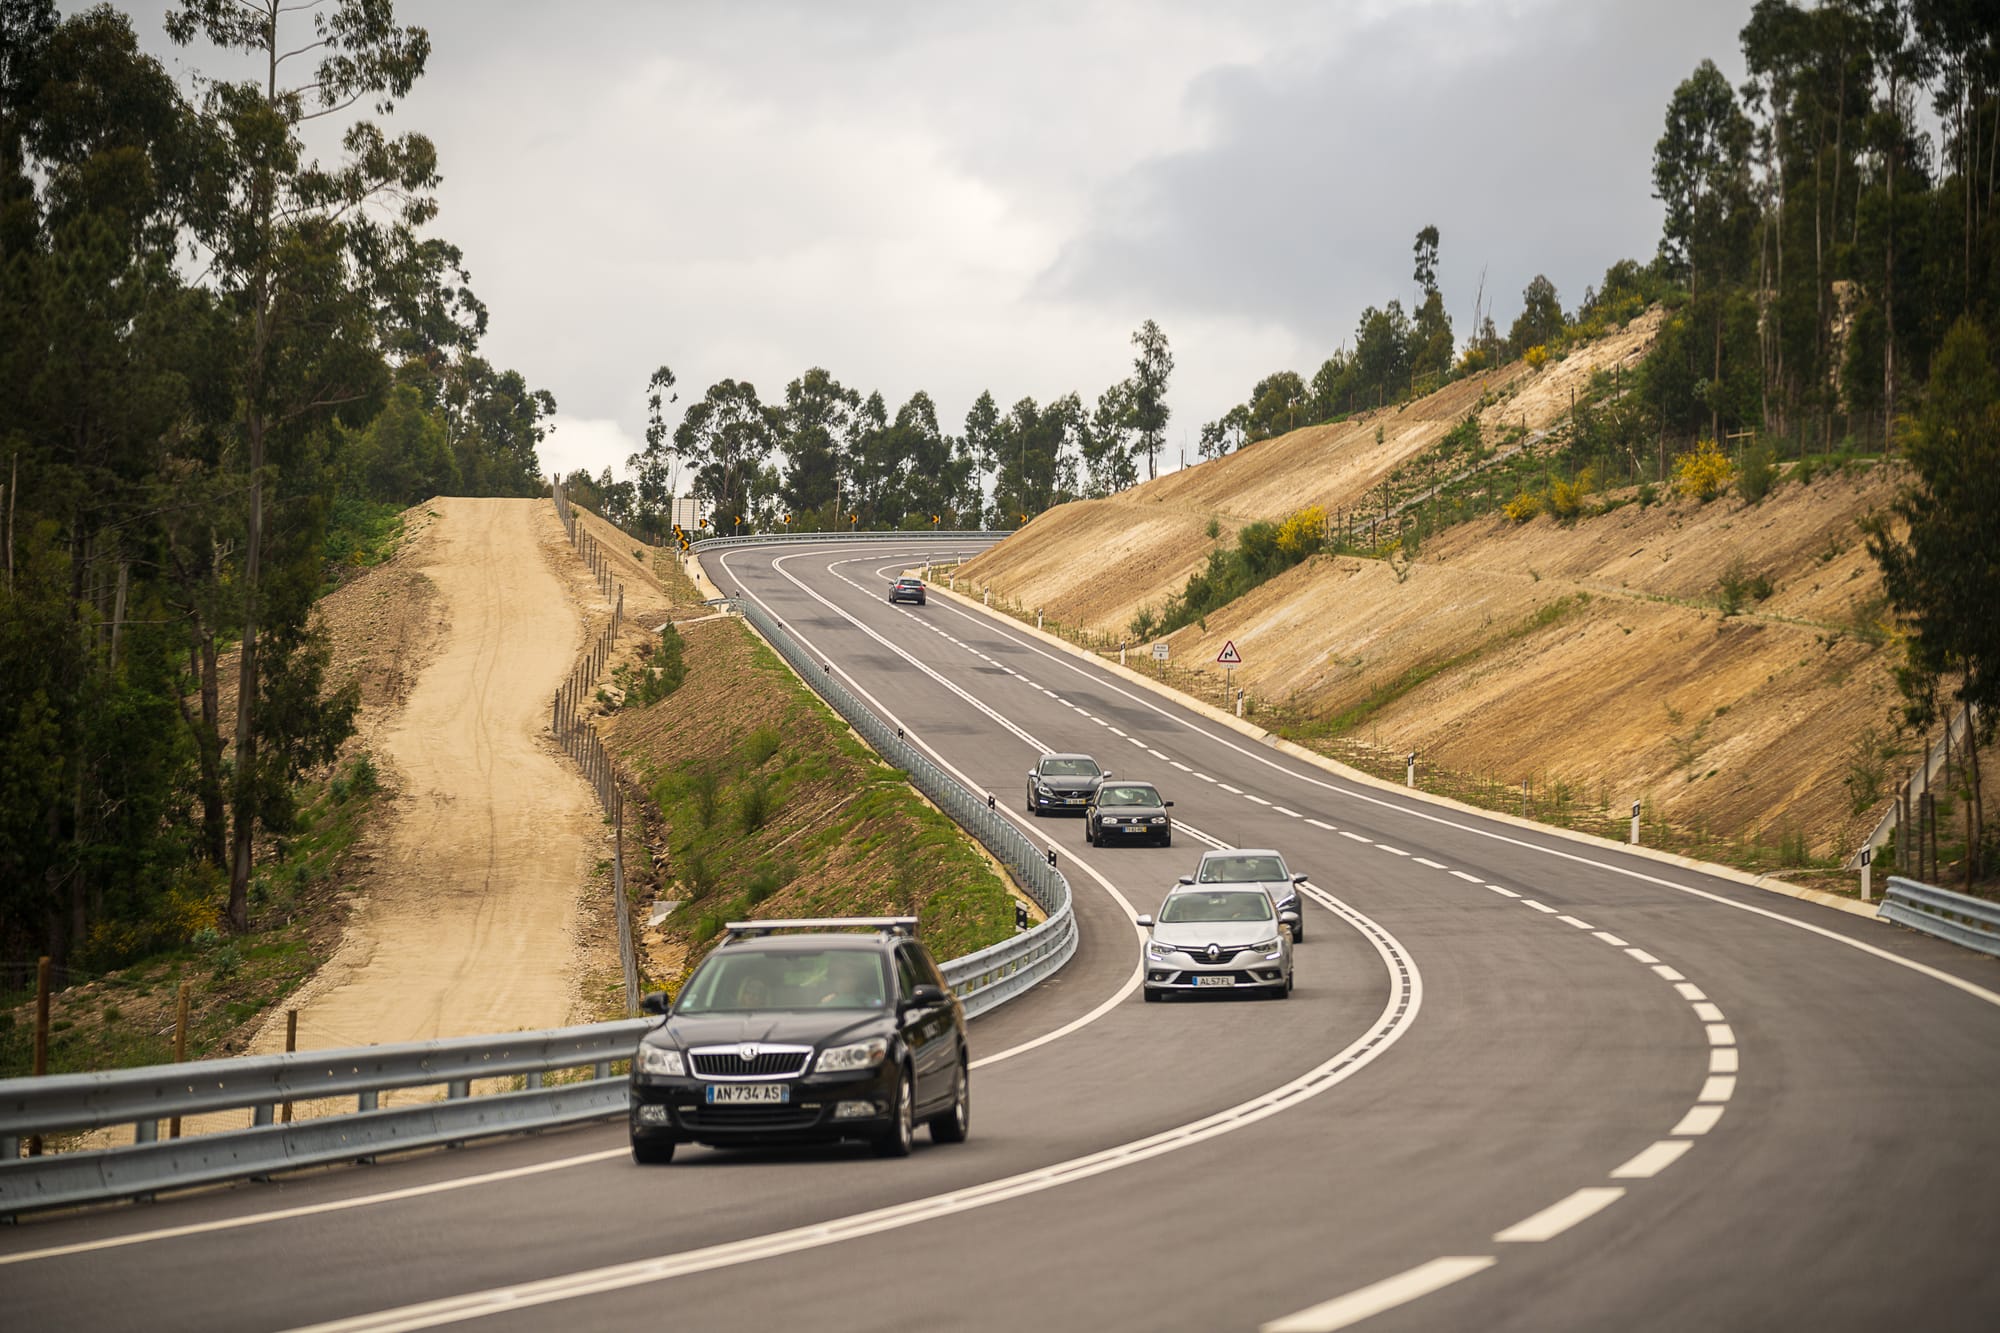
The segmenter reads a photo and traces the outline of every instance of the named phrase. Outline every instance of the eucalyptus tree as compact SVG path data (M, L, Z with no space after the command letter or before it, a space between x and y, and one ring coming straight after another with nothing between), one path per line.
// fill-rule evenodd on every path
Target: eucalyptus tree
M779 492L796 525L825 529L845 522L836 514L846 462L845 451L861 401L858 393L841 385L827 370L816 366L788 384L779 427L779 446L787 461Z
M673 453L692 471L693 491L708 501L717 531L727 532L740 516L748 519L751 484L774 446L781 415L778 409L762 404L753 383L725 378L710 387L702 399L688 407L673 435Z
M1130 417L1136 451L1146 455L1148 480L1157 476L1157 458L1165 442L1165 433L1170 417L1166 399L1174 362L1165 333L1149 318L1131 337L1131 344L1138 349L1130 382Z

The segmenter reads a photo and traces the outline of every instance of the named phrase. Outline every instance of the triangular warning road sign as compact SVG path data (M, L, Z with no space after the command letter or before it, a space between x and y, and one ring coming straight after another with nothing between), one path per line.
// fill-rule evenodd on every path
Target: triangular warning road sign
M1241 664L1242 659L1232 640L1226 642L1216 660L1220 664L1231 666Z

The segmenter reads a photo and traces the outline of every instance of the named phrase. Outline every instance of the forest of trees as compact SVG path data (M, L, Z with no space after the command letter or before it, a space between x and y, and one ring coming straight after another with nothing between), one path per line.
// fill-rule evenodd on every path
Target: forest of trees
M0 507L6 551L0 607L0 956L105 966L173 938L190 915L244 930L257 836L291 827L302 775L324 764L351 729L354 694L326 689L327 654L308 617L357 529L435 493L532 496L541 488L536 451L554 400L476 355L486 320L455 247L428 233L439 167L430 141L380 124L424 71L430 41L376 0L344 0L304 11L269 0L181 0L166 16L171 40L253 58L262 80L179 83L141 48L128 16L104 6L61 17L49 0L5 0L0 11ZM340 154L319 162L303 146L309 127Z
M782 402L764 403L752 383L720 380L682 413L678 426L668 431L665 412L676 401L674 372L663 366L649 378L647 446L627 459L628 478L578 472L562 479L569 496L649 542L672 535L668 500L676 494L697 496L719 534L739 531L1012 527L1057 504L1115 493L1137 483L1142 460L1147 478L1155 477L1170 415L1165 401L1174 361L1165 335L1150 319L1133 334L1132 374L1104 390L1091 408L1074 391L1045 404L1024 397L1003 413L989 391L976 398L957 436L944 433L931 396L920 390L892 413L878 391L864 397L816 366L788 384Z

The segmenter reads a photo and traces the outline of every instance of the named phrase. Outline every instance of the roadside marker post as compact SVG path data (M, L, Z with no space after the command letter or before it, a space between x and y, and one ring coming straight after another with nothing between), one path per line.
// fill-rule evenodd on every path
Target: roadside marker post
M1640 845L1640 823L1641 801L1635 800L1632 805L1630 836L1629 840L1631 845Z
M1406 787L1414 789L1414 774L1417 757L1417 752L1413 750L1407 755L1406 766Z
M1860 854L1861 885L1860 898L1863 903L1872 901L1872 848L1864 847Z

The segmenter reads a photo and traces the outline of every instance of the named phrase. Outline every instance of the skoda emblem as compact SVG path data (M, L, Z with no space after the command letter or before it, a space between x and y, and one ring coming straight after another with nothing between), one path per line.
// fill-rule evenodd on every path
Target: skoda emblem
M744 1043L739 1046L738 1055L740 1060L747 1063L755 1060L759 1054L759 1046L754 1043Z
M1219 960L1221 953L1219 946L1213 943L1208 946L1206 951L1208 959L1212 962Z

